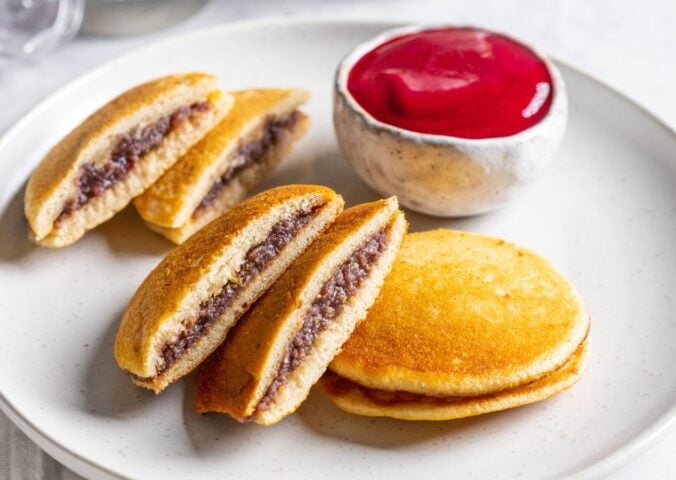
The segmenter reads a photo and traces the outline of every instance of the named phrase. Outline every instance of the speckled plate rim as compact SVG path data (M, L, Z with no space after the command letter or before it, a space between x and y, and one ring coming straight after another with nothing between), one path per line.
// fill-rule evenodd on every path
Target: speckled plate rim
M295 17L274 17L242 21L209 27L162 40L119 56L98 66L61 87L38 103L0 138L0 152L28 124L40 115L61 97L79 88L102 69L108 68L115 63L157 48L179 44L187 39L193 39L212 35L216 32L229 33L252 28L271 26L287 26L292 28L307 25L322 25L331 26L370 25L381 27L385 30L404 26L406 22L345 16L299 16ZM99 478L119 479L126 478L90 459L69 450L28 420L18 407L8 400L0 384L0 409L32 440L53 457L68 467L83 475L95 475ZM672 426L676 424L676 397L673 404L668 411L647 426L644 430L622 446L591 465L568 477L572 479L589 479L600 478L611 473L640 455ZM676 140L676 130L659 117L628 96L618 91L603 81L577 68L550 56L557 64L562 65L614 95L619 101L628 104L637 110L658 128L662 129ZM25 176L28 167L16 169L15 175ZM0 174L6 166L8 162L2 162L0 166Z

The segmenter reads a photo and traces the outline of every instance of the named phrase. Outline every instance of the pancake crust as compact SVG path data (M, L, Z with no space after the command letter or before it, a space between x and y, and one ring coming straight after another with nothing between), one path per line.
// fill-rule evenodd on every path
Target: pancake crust
M529 383L547 375L563 366L577 349L587 334L590 320L579 296L567 280L546 260L531 251L500 239L471 233L445 230L407 234L394 266L366 320L360 324L331 365L333 371L364 386L380 390L401 391L436 396L472 396L493 393Z
M234 104L227 116L142 195L134 199L134 204L140 215L145 221L164 228L179 228L188 222L195 209L215 181L223 174L230 164L231 154L253 134L257 134L268 115L279 116L287 115L309 99L309 92L299 89L281 89L252 89L233 92Z
M325 375L320 382L320 386L336 406L348 412L366 416L383 416L407 420L421 420L436 421L456 419L499 411L540 401L555 395L569 388L579 380L586 366L589 352L588 340L585 340L572 357L564 366L550 375L529 384L496 393L473 397L449 397L445 398L423 397L406 393L372 390L330 372Z

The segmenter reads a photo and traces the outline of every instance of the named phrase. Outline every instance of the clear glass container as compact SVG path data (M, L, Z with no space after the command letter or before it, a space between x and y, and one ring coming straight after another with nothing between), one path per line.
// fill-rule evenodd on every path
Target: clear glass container
M11 57L24 57L36 55L50 50L75 35L78 31L82 22L84 9L84 0L0 0L0 55Z
M82 30L87 33L102 35L134 35L159 30L184 20L199 10L209 0L87 0Z

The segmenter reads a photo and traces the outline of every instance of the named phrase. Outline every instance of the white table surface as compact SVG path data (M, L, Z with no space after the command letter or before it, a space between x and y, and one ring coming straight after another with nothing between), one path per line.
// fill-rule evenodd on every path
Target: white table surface
M540 47L544 51L593 75L637 101L672 127L676 128L676 0L644 0L640 2L625 0L562 0L557 2L544 0L475 0L467 2L454 2L443 0L374 0L350 1L328 0L212 0L199 13L179 25L157 33L133 37L109 38L82 35L45 58L16 63L0 59L0 134L44 97L77 76L110 59L159 39L205 26L264 16L313 15L358 18L384 18L406 22L441 22L478 25L510 33ZM0 412L0 480L36 479L80 479L76 475L47 456ZM626 480L638 478L676 478L676 427L672 429L640 456L611 476L615 479Z

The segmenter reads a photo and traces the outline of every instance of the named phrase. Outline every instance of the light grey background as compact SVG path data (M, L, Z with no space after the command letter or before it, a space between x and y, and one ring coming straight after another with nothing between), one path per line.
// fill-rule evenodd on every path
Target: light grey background
M43 58L19 63L0 59L0 132L3 132L44 97L77 76L110 59L162 38L206 26L265 16L307 15L338 16L353 18L382 18L411 22L442 22L477 25L510 33L535 45L556 58L578 67L634 99L675 129L676 121L676 0L644 0L640 2L627 0L474 0L465 2L437 0L343 0L292 0L213 0L197 14L179 25L157 33L133 37L107 38L82 35L67 45ZM37 479L76 479L80 478L50 458L20 432L0 412L0 480ZM674 478L676 466L676 428L672 428L657 444L612 477L622 480L641 478Z

